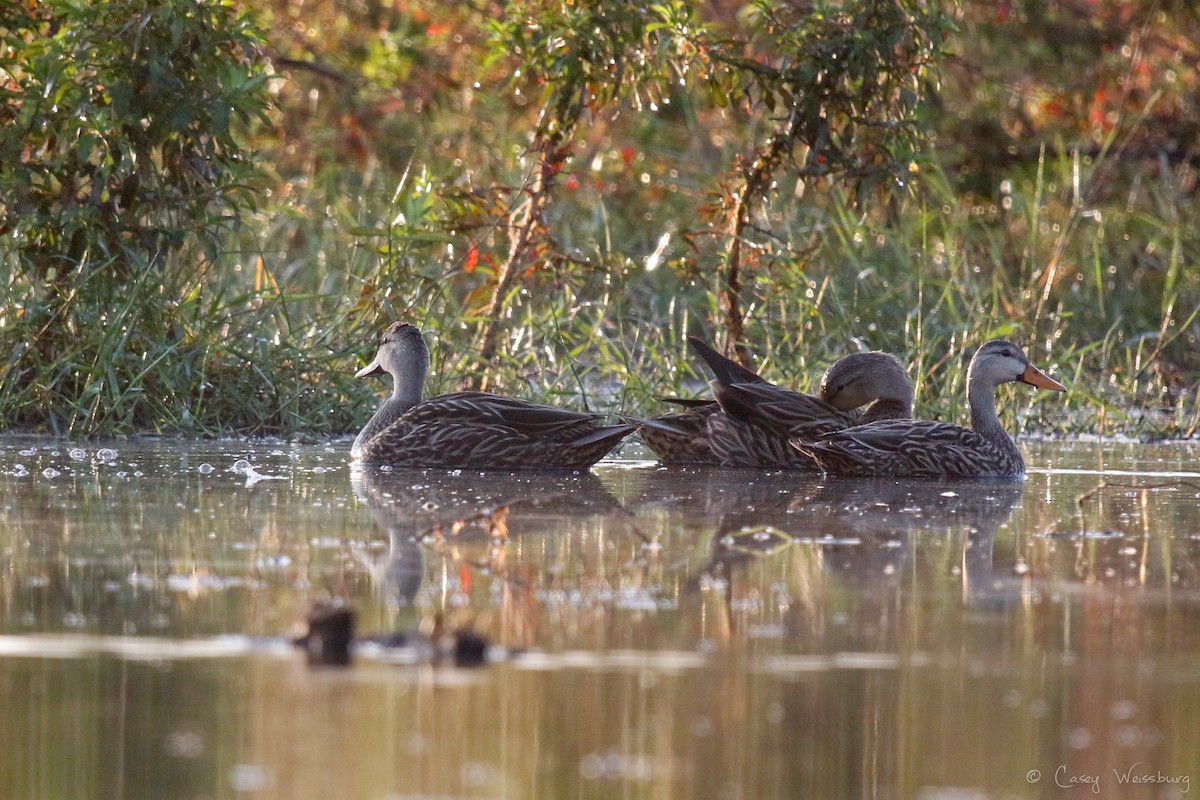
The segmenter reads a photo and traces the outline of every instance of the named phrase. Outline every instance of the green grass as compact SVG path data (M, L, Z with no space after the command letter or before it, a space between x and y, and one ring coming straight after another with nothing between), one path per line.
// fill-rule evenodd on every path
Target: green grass
M775 118L760 109L747 120L682 89L668 109L583 117L545 207L545 231L492 321L481 314L508 250L513 211L527 194L536 159L523 150L537 100L496 95L510 80L485 71L494 81L473 95L434 91L420 114L387 90L342 92L292 76L282 83L278 123L288 134L257 130L258 160L274 169L215 253L187 245L163 260L111 268L98 247L48 275L29 268L11 237L0 238L0 282L7 293L0 319L0 429L78 436L133 435L327 437L352 432L364 422L385 386L353 378L390 320L405 318L428 332L434 355L430 392L456 391L485 379L491 389L545 402L620 414L653 415L664 408L657 397L701 392L705 378L686 347L688 333L720 340L719 269L728 234L711 207ZM1033 160L1009 159L995 168L994 185L941 164L936 150L919 155L909 182L887 204L853 199L837 180L812 178L804 185L785 167L746 230L743 301L747 343L766 378L811 391L822 371L842 354L860 348L889 350L906 362L917 387L919 416L964 420L963 371L974 348L990 337L1009 337L1069 386L1065 396L1005 387L1000 396L1024 429L1065 436L1092 431L1151 438L1193 436L1200 427L1200 219L1193 166L1140 155L1146 120L1121 117L1093 156L1048 141ZM393 150L351 150L348 139L373 131L404 141ZM485 365L476 359L485 327L501 330L498 354ZM394 102L403 110L374 120L370 112ZM468 29L470 47L483 48L484 34ZM356 122L372 130L344 129L351 110Z
M1194 435L1200 420L1200 400L1191 384L1199 287L1192 262L1197 215L1190 199L1164 185L1152 193L1160 215L1131 210L1128 197L1084 209L1069 200L1073 163L1044 163L1028 181L1013 180L1006 209L962 203L939 174L901 209L899 225L880 224L833 198L817 217L809 209L790 220L789 241L816 240L802 255L777 248L760 260L745 294L749 342L767 378L810 391L822 370L843 353L860 347L890 350L905 360L917 385L919 415L963 420L964 365L978 343L996 336L1012 338L1070 387L1066 396L1005 388L1003 402L1018 409L1023 428L1067 435L1092 430L1155 438ZM9 303L1 334L6 348L0 416L10 428L75 436L135 434L329 436L353 431L367 416L384 385L351 377L372 354L378 333L392 318L409 318L428 332L435 355L430 391L450 391L470 384L478 329L469 320L485 268L468 272L453 237L437 233L431 187L416 184L389 199L367 196L346 199L332 218L268 209L245 226L217 263L194 266L188 254L159 271L144 269L135 281L108 281L103 269L93 269L65 302L49 303L49 289L25 281L9 266ZM544 268L516 285L507 307L500 353L487 371L492 389L542 401L622 414L651 415L662 409L657 396L695 393L703 378L686 347L685 335L715 336L713 288L688 260L687 246L674 235L657 270L645 270L647 253L601 251L585 254L588 263ZM597 211L571 233L581 240L608 241L603 196L574 200ZM1061 266L1053 277L1042 267L1056 254ZM1136 272L1135 280L1119 279L1108 266ZM408 226L388 224L403 210Z

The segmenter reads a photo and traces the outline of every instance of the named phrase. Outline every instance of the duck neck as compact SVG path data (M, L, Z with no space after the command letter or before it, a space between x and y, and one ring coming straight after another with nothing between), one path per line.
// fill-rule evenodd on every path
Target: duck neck
M995 397L996 387L988 385L972 375L969 379L968 388L968 400L972 429L978 433L992 440L1005 439L1010 438L1001 423L996 410Z
M404 408L400 414L421 402L427 369L427 365L418 360L414 359L412 363L405 364L401 369L392 372L393 384L393 393L385 403L393 403Z
M388 427L407 411L421 402L425 377L425 366L418 363L407 365L401 370L392 372L393 384L392 394L383 402L357 436L351 448L351 458L357 458L366 444L380 432Z
M1001 448L1016 467L1018 472L1024 472L1024 463L1020 451L1013 439L1003 426L997 413L995 399L996 387L977 380L968 380L968 400L971 418L971 426L973 430Z

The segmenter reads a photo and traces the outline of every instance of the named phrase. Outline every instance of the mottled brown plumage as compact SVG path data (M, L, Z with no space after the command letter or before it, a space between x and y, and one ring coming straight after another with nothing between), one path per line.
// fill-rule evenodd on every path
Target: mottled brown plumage
M713 453L709 440L709 419L721 411L716 401L670 398L665 401L684 406L684 410L661 415L643 425L638 432L643 441L656 455L662 464L721 464L721 459ZM704 358L716 377L717 382L766 383L759 375L741 364L718 353L695 337L688 337L689 342Z
M697 338L689 336L689 342L716 377L711 383L716 403L655 419L679 428L684 434L675 436L658 432L641 433L646 442L666 463L695 462L719 463L728 466L771 467L816 471L816 464L789 444L790 437L808 437L873 420L911 416L913 389L901 363L891 355L875 352L850 354L832 365L823 378L819 398L774 385L722 355ZM854 410L868 403L872 404L865 412Z
M599 415L576 412L483 392L459 392L422 400L430 353L417 327L396 322L385 331L376 359L357 373L358 377L388 373L393 377L393 391L358 435L351 449L352 461L406 467L492 469L587 469L638 427L633 423L605 426L599 422Z
M663 464L719 464L709 445L708 418L721 410L714 401L686 401L676 398L667 398L665 402L685 405L684 410L662 414L649 422L662 424L657 427L645 423L637 430L641 439Z
M809 439L797 437L795 448L814 459L827 473L845 476L939 477L1021 477L1025 471L1024 461L1014 441L1000 423L995 407L995 391L1001 383L1019 381L1040 388L1065 391L1065 387L1033 366L1019 347L1007 341L993 340L984 344L974 356L968 370L967 392L972 424L970 429L944 422L903 420L877 422L828 433Z
M724 465L770 467L817 471L815 463L790 445L791 438L808 438L871 421L912 416L913 388L903 367L891 354L873 352L848 354L829 368L820 385L820 396L812 396L771 384L713 383L714 395L723 412L709 420L710 446ZM867 403L872 403L865 411L856 410Z

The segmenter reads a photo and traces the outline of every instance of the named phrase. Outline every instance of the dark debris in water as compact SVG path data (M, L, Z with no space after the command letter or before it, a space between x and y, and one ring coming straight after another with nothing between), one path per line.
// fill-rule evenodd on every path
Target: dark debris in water
M368 637L355 637L356 613L352 607L336 602L320 602L313 605L307 617L307 630L304 635L293 640L294 645L304 650L309 666L349 666L355 646L368 644L385 649L414 649L424 660L440 664L446 663L465 668L483 666L488 662L490 643L487 638L469 629L443 633L430 640L418 634L397 633Z
M356 615L352 608L339 604L322 602L316 604L311 608L307 618L307 630L305 635L294 640L294 644L304 650L308 663L313 666L345 666L351 663L351 644L353 643L356 624Z

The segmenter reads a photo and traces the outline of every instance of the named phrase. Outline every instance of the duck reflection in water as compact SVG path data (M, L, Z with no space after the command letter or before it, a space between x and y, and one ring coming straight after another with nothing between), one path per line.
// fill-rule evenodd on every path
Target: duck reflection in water
M919 535L961 537L961 554L955 567L961 578L964 603L981 609L1001 610L1020 600L1020 580L995 573L992 561L995 532L1009 520L1022 496L1024 484L1005 481L913 481L882 479L807 480L788 493L777 483L747 487L737 494L728 491L711 540L709 560L698 580L718 579L725 593L727 610L737 605L739 577L757 562L798 544L815 548L814 559L793 561L802 569L809 563L822 577L818 583L802 577L800 587L825 586L824 590L791 599L783 621L787 637L824 639L830 593L836 584L854 587L846 600L859 606L851 618L867 626L886 618L897 594L911 585L910 562L914 556L913 537ZM873 605L880 607L878 615L866 610Z
M374 521L388 534L388 554L371 562L371 573L391 608L412 606L427 578L426 559L444 558L460 567L450 572L458 577L469 571L482 571L500 584L505 646L520 650L533 644L532 619L537 617L534 598L540 580L536 572L522 567L510 568L505 558L507 537L561 531L565 518L584 518L597 514L629 516L596 476L589 472L570 473L482 472L463 471L449 476L440 470L390 469L361 465L352 468L351 479L355 495L366 505ZM434 641L449 636L456 642L474 627L477 604L469 603L422 623Z
M507 508L510 520L521 520L523 529L539 530L541 522L557 517L619 512L624 510L598 477L590 472L469 471L461 470L448 474L440 470L392 469L355 464L351 471L351 480L356 496L367 505L376 521L392 537L403 535L413 539L469 521L497 509Z
M838 554L827 559L829 569L841 572L848 578L863 583L878 581L881 575L899 574L911 551L911 535L920 531L939 534L960 530L965 533L964 554L964 586L983 583L985 566L974 553L987 553L986 569L990 574L992 545L997 529L1010 518L1023 493L1024 484L1005 481L952 480L936 482L862 478L823 482L815 491L798 494L792 498L798 534L807 541L831 540L841 545L825 551Z

